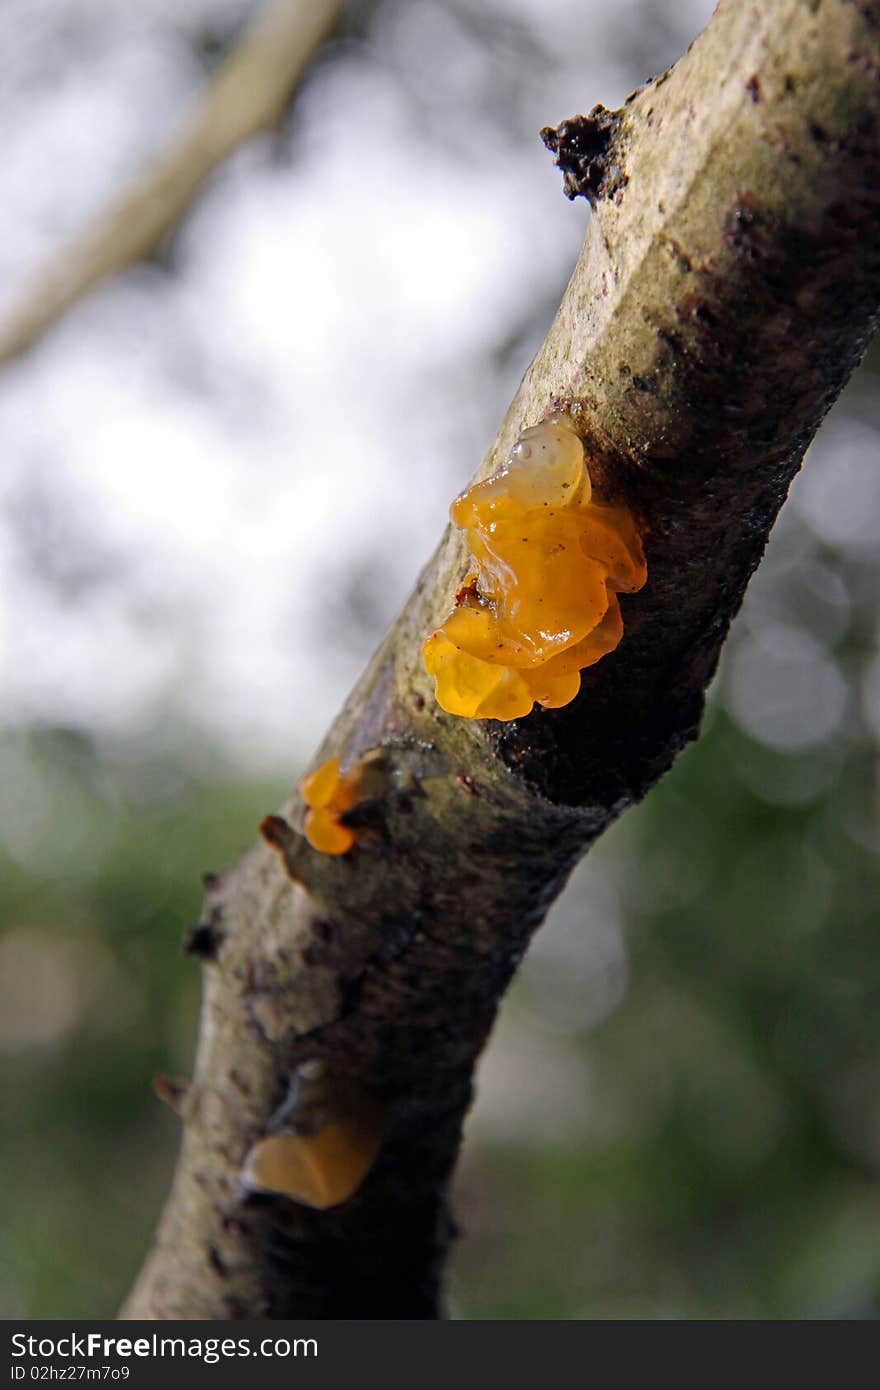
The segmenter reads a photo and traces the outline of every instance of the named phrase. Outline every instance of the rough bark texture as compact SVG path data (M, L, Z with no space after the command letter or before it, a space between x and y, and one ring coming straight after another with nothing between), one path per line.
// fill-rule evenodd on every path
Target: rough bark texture
M571 706L504 725L454 719L439 711L420 663L420 641L442 620L466 568L461 539L447 535L399 620L325 741L320 757L375 751L364 830L354 851L336 860L310 852L296 830L302 810L295 797L265 827L265 840L209 888L203 925L190 944L208 958L200 1045L177 1175L153 1251L125 1310L129 1317L434 1316L451 1225L446 1200L474 1068L505 987L546 908L596 835L659 777L698 728L704 694L723 640L805 448L868 343L880 305L880 4L837 0L727 1L675 69L635 93L592 142L583 118L548 134L573 192L596 202L583 252L548 338L524 380L482 468L489 472L521 430L560 404L570 408L597 461L593 470L608 493L626 499L643 520L650 578L642 594L624 599L625 638L619 650L586 673L582 694ZM293 1068L309 1057L326 1059L329 1076L360 1084L386 1104L386 1138L373 1172L349 1203L321 1214L282 1198L245 1196L237 1180L243 1156L284 1100Z

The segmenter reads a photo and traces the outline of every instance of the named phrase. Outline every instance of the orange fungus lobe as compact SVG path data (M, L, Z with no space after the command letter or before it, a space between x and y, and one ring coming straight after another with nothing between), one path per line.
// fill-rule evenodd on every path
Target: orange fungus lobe
M594 500L582 442L567 417L554 416L522 433L505 464L488 478L473 485L453 502L450 513L454 525L465 532L472 560L467 579L456 595L456 608L423 645L425 667L435 681L436 698L444 711L465 717L510 720L528 715L535 702L552 709L571 702L580 689L580 672L616 648L623 632L617 592L639 590L648 577L640 537L628 509Z
M358 778L356 774L343 771L338 756L325 761L316 771L300 779L299 789L306 802L307 809L304 821L304 834L314 849L332 855L345 854L355 843L355 832L341 821L341 816L354 805L357 797Z
M343 1203L359 1188L373 1165L381 1142L381 1119L378 1112L364 1111L331 1118L313 1134L286 1133L267 1136L253 1146L246 1158L242 1176L245 1186L290 1197L304 1205L323 1210Z

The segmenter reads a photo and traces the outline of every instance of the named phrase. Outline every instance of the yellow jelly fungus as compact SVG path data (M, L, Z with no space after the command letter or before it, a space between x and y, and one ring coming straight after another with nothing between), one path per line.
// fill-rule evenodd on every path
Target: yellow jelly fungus
M510 720L528 715L535 702L551 709L574 700L580 687L580 672L616 648L624 632L616 593L640 589L648 577L640 537L628 509L594 500L582 442L566 416L555 416L522 432L506 463L487 479L472 486L454 501L449 512L454 525L465 532L472 561L471 569L456 598L456 608L424 644L424 665L435 681L436 698L444 711L465 717Z
M355 804L357 796L358 776L343 771L338 756L325 761L316 771L300 779L299 789L308 807L304 820L304 834L314 849L327 854L338 855L346 853L355 842L355 832L341 822L340 817Z
M270 1135L258 1141L247 1155L241 1174L242 1184L251 1189L285 1195L305 1205L322 1210L339 1205L349 1199L360 1186L373 1166L380 1146L382 1134L381 1113L376 1109L364 1109L343 1118L333 1118L311 1135L292 1133Z

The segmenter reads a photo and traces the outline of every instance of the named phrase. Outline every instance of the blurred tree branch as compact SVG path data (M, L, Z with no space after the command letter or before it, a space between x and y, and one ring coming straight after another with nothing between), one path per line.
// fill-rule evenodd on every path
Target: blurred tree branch
M439 711L420 662L421 638L442 620L467 568L462 540L448 532L400 618L329 734L320 755L372 759L371 830L341 859L315 854L297 833L302 807L296 796L265 827L266 840L209 885L202 922L189 947L205 960L205 1000L194 1080L185 1101L183 1151L157 1240L124 1312L129 1317L435 1316L451 1226L446 1198L478 1057L502 994L534 930L580 856L615 816L643 795L695 733L719 650L803 452L875 331L880 303L880 4L869 0L771 0L759 9L723 0L707 29L672 70L635 93L613 117L600 110L546 133L573 192L595 204L583 251L560 310L483 463L484 473L506 454L519 430L565 402L588 442L599 482L642 515L647 538L649 584L625 603L621 649L586 673L581 697L569 707L504 725L453 719ZM322 1213L280 1197L246 1195L239 1181L244 1156L278 1114L298 1065L320 1060L330 1088L361 1087L385 1106L385 1138L375 1167L352 1200Z
M341 0L267 0L238 44L221 65L170 146L141 181L118 199L65 251L29 280L14 307L0 324L0 362L14 358L30 347L95 284L151 254L165 235L175 227L212 171L243 143L278 120L323 37L328 33L341 8Z

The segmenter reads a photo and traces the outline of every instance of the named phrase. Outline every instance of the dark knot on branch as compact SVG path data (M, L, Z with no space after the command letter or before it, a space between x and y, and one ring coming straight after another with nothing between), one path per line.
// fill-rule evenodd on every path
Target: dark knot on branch
M622 115L599 104L587 115L578 115L564 121L557 127L544 127L540 133L542 141L554 156L554 162L564 175L564 193L571 200L579 196L586 197L594 208L600 199L611 197L626 185L628 177L620 161L616 140Z

